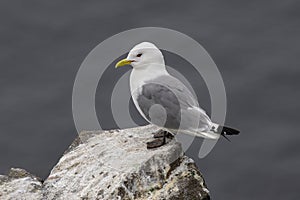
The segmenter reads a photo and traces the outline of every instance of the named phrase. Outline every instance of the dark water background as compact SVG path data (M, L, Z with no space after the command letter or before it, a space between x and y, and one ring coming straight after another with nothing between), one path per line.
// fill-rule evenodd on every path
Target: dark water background
M240 136L233 138L231 144L222 139L205 159L197 160L198 146L194 145L188 150L188 155L193 157L204 175L213 199L252 199L300 199L300 158L299 105L300 67L299 55L300 51L300 2L295 0L251 1L232 0L196 1L83 1L76 0L60 1L24 1L2 0L0 6L0 174L6 173L10 167L20 167L45 178L76 135L72 116L71 101L72 89L77 70L85 57L96 45L110 36L126 29L147 26L165 27L180 31L192 37L202 44L214 59L223 77L227 93L228 101L227 123L238 127L242 132ZM113 82L128 69L122 69L109 75L101 81L108 90L97 93L97 110L99 116L109 114L107 109L109 101L104 98ZM179 68L185 62L166 52L167 64ZM198 93L207 93L207 89L201 84L193 85ZM115 128L109 117L101 123L107 128ZM209 109L209 97L201 96L204 108ZM132 115L140 120L133 109ZM187 70L186 75L192 73Z

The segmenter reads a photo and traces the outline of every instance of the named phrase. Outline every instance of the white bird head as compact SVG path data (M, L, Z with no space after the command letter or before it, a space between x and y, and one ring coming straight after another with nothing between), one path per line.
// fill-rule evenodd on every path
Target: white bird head
M134 69L143 68L147 67L151 64L158 64L164 66L164 59L161 51L153 44L149 42L143 42L139 44L138 44L132 48L128 54L127 58L120 61L116 64L116 68L127 65L131 65Z

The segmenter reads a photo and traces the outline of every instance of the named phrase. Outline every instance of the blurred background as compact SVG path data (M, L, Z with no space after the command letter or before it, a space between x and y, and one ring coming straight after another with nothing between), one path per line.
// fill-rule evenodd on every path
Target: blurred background
M77 0L57 1L28 1L2 0L0 6L0 174L6 174L10 167L20 167L45 179L62 154L77 135L73 121L71 104L73 83L79 66L88 53L98 44L107 38L122 31L133 28L149 26L165 27L185 33L199 42L210 54L219 68L225 84L228 102L226 123L242 130L240 136L232 138L231 143L221 139L210 154L202 160L197 157L199 146L196 140L187 152L188 156L192 157L203 174L213 199L299 199L300 156L299 109L300 63L299 59L300 45L300 2L295 0L251 1L230 0L198 1L82 1ZM129 68L124 68L117 71L108 69L106 78L101 79L97 92L97 112L102 126L108 129L117 128L111 116L109 95L115 83ZM187 62L165 51L166 63L184 74L191 82L198 96L201 105L209 112L210 106L206 85L194 76ZM131 104L131 116L140 124L144 123Z

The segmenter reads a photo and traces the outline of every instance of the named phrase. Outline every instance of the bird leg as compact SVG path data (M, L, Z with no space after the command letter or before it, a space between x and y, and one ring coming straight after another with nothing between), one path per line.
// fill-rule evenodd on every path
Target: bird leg
M166 131L162 130L158 130L160 131L155 132L153 136L153 137L157 139L154 140L149 142L147 142L147 149L157 148L162 146L167 143L166 140L166 138L173 138L174 136L170 133Z

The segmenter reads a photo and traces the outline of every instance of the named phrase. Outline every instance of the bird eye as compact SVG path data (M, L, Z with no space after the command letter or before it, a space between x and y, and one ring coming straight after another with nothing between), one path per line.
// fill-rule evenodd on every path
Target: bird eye
M140 53L135 56L140 57L143 55Z

